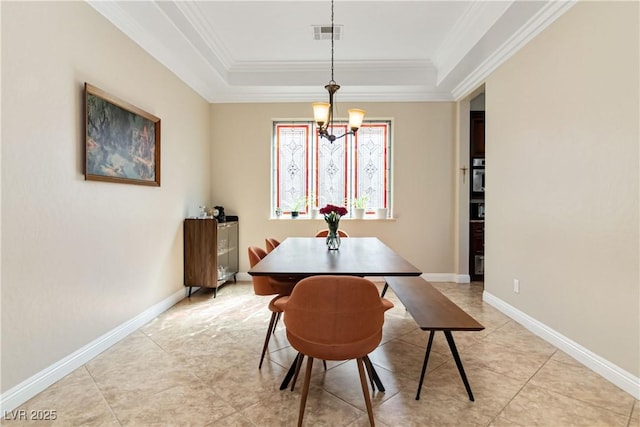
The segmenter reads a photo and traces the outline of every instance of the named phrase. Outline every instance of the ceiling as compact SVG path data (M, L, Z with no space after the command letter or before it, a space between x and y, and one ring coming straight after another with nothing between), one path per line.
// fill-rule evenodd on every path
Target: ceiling
M90 5L208 101L214 103L245 102L307 102L326 98L324 87L331 78L331 40L314 40L314 26L331 26L331 2L310 0L144 1L87 1ZM461 99L477 88L488 74L573 5L575 0L498 1L494 0L446 1L424 0L398 1L335 0L333 21L342 33L334 48L334 78L342 87L337 96L344 101L441 101Z

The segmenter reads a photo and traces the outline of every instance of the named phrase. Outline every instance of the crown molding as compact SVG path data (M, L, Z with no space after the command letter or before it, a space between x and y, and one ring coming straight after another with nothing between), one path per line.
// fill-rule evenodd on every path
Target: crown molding
M503 63L510 58L525 45L550 25L558 18L576 4L577 0L568 0L564 1L549 1L523 26L503 43L499 48L490 55L460 82L452 91L452 95L454 99L459 100L464 97L478 86L483 83L485 79Z
M144 2L144 8L138 2L86 0L92 7L210 103L245 102L291 102L315 100L322 91L323 82L329 81L327 61L235 61L215 32L206 23L202 5L192 2ZM571 7L576 0L547 0L543 2L509 2L473 2L448 34L434 61L422 60L341 61L336 63L337 79L343 87L340 93L341 100L392 102L414 102L459 100L483 83L489 74ZM510 34L506 42L501 41Z
M452 29L451 29L434 56L434 63L438 69L437 84L441 84L462 59L473 49L479 39L490 30L490 29L511 5L514 1L502 1L498 2L472 2Z

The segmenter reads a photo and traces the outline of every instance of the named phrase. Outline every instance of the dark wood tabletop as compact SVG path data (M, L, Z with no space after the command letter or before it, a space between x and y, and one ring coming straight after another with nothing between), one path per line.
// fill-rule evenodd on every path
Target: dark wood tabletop
M482 325L429 283L421 278L400 278L389 277L386 281L422 330L429 331L433 330L466 331L477 331L485 329Z
M305 237L292 237L286 239L247 273L251 275L260 276L298 276L327 275L382 276L419 276L421 271L375 237L354 237L342 238L339 250L327 250L325 238Z

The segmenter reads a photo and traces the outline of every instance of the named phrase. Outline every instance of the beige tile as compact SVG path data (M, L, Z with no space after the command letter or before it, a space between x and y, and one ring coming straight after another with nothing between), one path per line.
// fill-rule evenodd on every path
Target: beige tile
M478 301L481 296L482 291L476 286L471 286L468 284L442 283L432 283L432 285L448 298L456 304L462 307L465 307Z
M99 389L109 403L112 407L125 405L132 401L150 398L155 395L158 391L180 386L189 386L198 387L199 379L184 368L169 368L165 367L160 370L155 370L148 368L143 371L136 373L130 371L114 372L107 376L96 377L95 381Z
M425 376L420 399L429 400L435 396L446 395L461 401L472 403L466 411L473 412L478 412L491 419L497 416L500 412L519 391L526 381L513 379L476 364L465 364L463 359L464 369L475 401L471 402L459 372L454 362L448 362Z
M505 324L488 335L484 339L485 341L508 347L514 348L518 350L550 357L556 350L554 346L545 341L529 331L515 321L510 321Z
M486 335L484 331L454 331L452 334L456 347L461 354L466 348L475 345L483 339ZM400 337L399 340L412 344L423 349L423 354L426 349L430 333L431 332L418 329ZM448 357L452 355L443 331L435 331L434 338L431 351Z
M257 426L247 418L240 413L235 413L231 415L215 421L206 425L205 427L253 427Z
M465 366L473 366L475 363L481 367L517 380L527 381L549 360L548 356L534 352L530 353L511 347L507 347L490 342L482 341L466 348L460 352L460 356Z
M528 426L605 426L610 427L621 426L627 426L629 418L599 407L593 406L580 400L575 399L529 384L509 403L501 415L507 419Z
M304 421L306 426L317 426L321 425L332 426L347 425L353 423L364 415L366 417L366 410L360 410L318 387L310 389L305 411ZM299 401L297 404L296 408L299 408Z
M210 289L196 292L62 380L17 409L56 410L58 419L54 422L37 421L37 425L88 426L179 426L188 425L214 427L288 426L296 423L303 378L299 379L294 391L278 389L297 352L288 343L282 320L271 340L263 368L258 371L258 363L270 315L267 305L271 297L254 296L251 282L240 282L220 288L216 299ZM376 424L381 427L412 426L475 426L510 427L583 425L588 426L640 426L640 406L637 401L482 301L482 286L477 284L433 283L435 287L486 327L482 332L453 332L476 401L470 402L442 331L436 334L420 400L414 400L429 333L420 330L392 292L387 297L397 305L386 313L381 346L370 355L387 392L371 392ZM315 361L305 420L305 426L338 426L361 427L369 425L355 361L328 361L326 372L320 361ZM30 425L34 423L2 421L7 425Z
M505 418L502 414L501 414L494 418L488 427L528 427L516 422Z
M422 397L420 400L415 400L415 393L406 391L396 394L376 408L376 418L390 426L414 427L469 426L487 426L491 418L477 411L471 410L475 403L455 398L443 393L437 393Z
M181 385L162 390L150 396L142 396L137 399L127 402L121 401L119 405L114 405L113 409L123 426L149 426L153 425L200 426L208 424L236 412L233 408L210 389L198 382L197 382L189 385Z
M365 413L352 423L347 425L346 427L370 427L370 423L368 417L369 416ZM376 427L392 427L392 426L384 423L376 416L375 409L374 410L374 419Z
M268 353L265 357L265 363L270 362L274 363L288 371L292 365L297 354L297 350L290 346ZM347 361L325 361L327 369L331 369L346 362ZM322 360L314 363L314 370L319 370L324 368ZM259 363L259 358L257 359Z
M480 300L476 300L471 303L466 305L461 305L462 308L477 321L484 326L486 330L494 330L502 327L512 321L510 318L493 307L484 303Z
M362 416L363 412L325 391L312 381L305 408L304 421L304 426L343 426L353 423ZM287 390L266 394L264 398L243 410L241 414L259 426L288 426L295 425L297 421L300 402L301 385L292 392Z
M594 406L600 407L627 417L631 414L635 399L594 372L583 366L561 363L550 359L531 380L530 384L585 402Z
M265 363L260 371L255 364L240 363L230 367L221 367L218 369L209 371L208 378L202 378L203 382L229 403L237 410L242 410L258 402L266 396L271 394L280 392L279 387L286 372L286 369L274 363Z
M328 370L314 377L315 384L321 384L324 390L330 393L363 411L366 411L365 401L360 381L357 364L355 360L351 360ZM373 390L368 381L368 389L372 403L374 407L378 405L400 391L401 386L396 375L381 367L374 364L374 368L385 390L384 392L377 390Z
M152 367L156 370L160 370L166 367L171 367L173 362L171 357L156 344L146 336L138 331L130 335L104 352L92 359L86 366L91 375L95 377L107 376L111 373L133 372L134 373Z
M5 415L2 425L39 426L119 426L118 420L101 394L85 368L80 368L56 383L21 406Z
M421 347L404 342L400 340L394 340L378 347L374 352L369 355L372 362L396 374L402 374L414 378L418 378L422 368L426 346ZM427 367L427 372L430 372L447 361L449 357L433 351L430 355Z
M562 363L570 364L578 366L583 366L581 363L566 353L560 350L558 350L552 355L551 360Z
M383 344L399 337L401 337L413 331L419 331L419 328L411 316L407 313L405 316L404 308L402 308L403 312L399 315L390 315L389 313L385 314L385 320L383 328L383 334L381 344Z
M180 355L176 356L174 366L178 366L183 368L202 380L206 380L221 371L232 369L239 364L255 367L257 371L259 363L259 353L233 351L226 357L215 357L208 355L186 356ZM265 357L265 364L267 359Z

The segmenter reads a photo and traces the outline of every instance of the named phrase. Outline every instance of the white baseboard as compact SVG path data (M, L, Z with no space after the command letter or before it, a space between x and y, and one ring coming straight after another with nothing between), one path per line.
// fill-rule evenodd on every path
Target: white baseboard
M582 346L514 307L491 294L485 291L483 293L483 300L522 325L530 331L571 356L618 387L631 395L636 399L640 399L640 378L635 376Z
M470 283L470 277L467 275L461 275L454 273L424 273L420 276L427 281L434 282L442 282L465 283ZM466 281L464 280L466 276Z
M104 351L144 325L186 297L186 293L184 288L146 310L140 314L110 331L88 344L64 358L3 393L0 397L0 415L13 410L67 375L79 368Z
M252 281L251 275L250 275L246 272L240 272L236 274L236 280L239 281Z
M456 277L456 283L471 283L471 280L470 275L466 274L458 274Z

